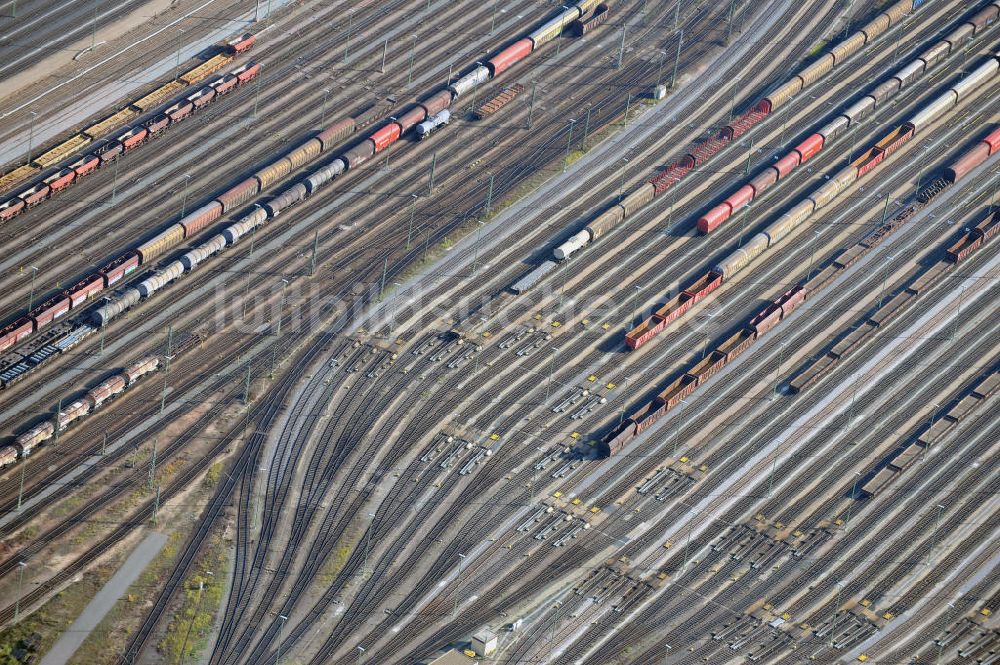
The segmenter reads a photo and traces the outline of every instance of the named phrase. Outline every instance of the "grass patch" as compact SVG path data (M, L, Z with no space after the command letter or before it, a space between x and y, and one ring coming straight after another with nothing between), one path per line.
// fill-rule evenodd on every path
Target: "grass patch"
M175 613L158 645L158 650L170 665L196 661L207 646L222 599L225 578L228 574L229 562L226 545L220 534L216 533L194 567L203 572L192 573L185 581L183 596ZM211 576L206 571L213 571Z
M808 57L814 57L820 53L824 49L828 43L828 40L822 39L808 52Z
M178 530L170 534L164 547L130 587L127 594L116 602L97 626L84 641L69 662L70 665L84 665L113 662L120 655L122 646L134 628L129 628L131 622L141 619L146 600L151 600L159 590L172 567L184 538L184 533Z
M42 607L28 615L22 613L19 623L11 625L0 631L0 665L19 665L12 655L13 651L21 646L23 640L36 633L40 638L37 654L43 654L49 650L62 633L66 631L94 596L113 574L119 564L111 562L99 565L84 573L80 578L58 593ZM93 663L102 661L89 661Z
M351 546L347 544L343 544L336 547L326 559L317 576L317 584L323 587L329 587L334 581L347 562L353 550Z

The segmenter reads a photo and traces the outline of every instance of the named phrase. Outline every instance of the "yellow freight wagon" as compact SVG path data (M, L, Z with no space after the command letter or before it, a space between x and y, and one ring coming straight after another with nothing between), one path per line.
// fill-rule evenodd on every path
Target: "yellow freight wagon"
M33 166L28 165L24 165L0 177L0 194L15 185L37 173L39 169Z
M179 79L189 85L196 83L204 79L233 60L233 57L225 54L219 54L181 75Z
M137 111L129 107L126 107L101 121L83 130L83 133L88 135L93 139L97 139L114 129L122 126L135 117L139 115Z
M148 112L162 103L174 94L186 87L181 81L172 81L151 92L139 99L133 102L133 106L139 109L143 112Z
M49 167L62 161L91 142L91 138L81 133L54 147L35 158L34 163L43 168Z

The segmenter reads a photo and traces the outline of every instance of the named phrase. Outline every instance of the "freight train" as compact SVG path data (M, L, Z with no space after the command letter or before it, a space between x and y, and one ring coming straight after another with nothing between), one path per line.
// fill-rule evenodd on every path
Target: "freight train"
M963 419L971 415L974 410L981 408L985 401L1000 389L1000 372L993 370L977 380L974 386L962 397L956 401L948 412L939 416L923 427L921 433L905 446L899 446L880 462L874 471L868 473L865 482L851 498L859 499L872 498L880 494L905 471L925 456L927 450Z
M0 179L0 193L14 182L54 169L38 181L20 188L0 200L0 223L4 223L26 209L42 202L145 142L160 135L164 130L224 95L254 79L260 71L260 64L247 64L219 77L139 124L129 125L130 121L145 113L150 113L179 91L211 75L233 59L233 54L249 50L255 38L252 34L228 44L229 51L218 55L180 76L178 80L169 82L38 156L30 164L18 168ZM66 161L73 153L80 153L78 158L60 168L55 165Z
M160 357L156 355L148 355L131 364L119 373L112 376L90 389L82 396L59 409L54 417L31 428L17 436L13 444L0 447L0 468L13 463L18 459L26 457L37 447L55 436L56 432L64 431L71 423L93 412L108 401L134 385L145 375L158 369L160 365Z
M829 205L844 191L883 162L891 154L920 131L937 121L977 88L987 84L1000 72L1000 56L991 56L975 69L923 107L904 124L894 129L847 166L833 175L809 196L751 238L717 264L706 274L639 325L625 334L626 345L633 350L642 346L674 320L685 313L695 302L743 269L759 256L780 242L806 221L815 212ZM994 148L987 141L987 151Z
M669 386L604 437L597 448L605 457L617 454L629 444L633 438L648 428L692 393L698 387L745 351L757 340L785 319L809 297L829 284L841 272L848 269L863 255L878 245L890 234L912 218L920 205L911 205L849 247L837 254L829 265L814 274L810 273L805 281L793 287L764 307L743 327L731 335ZM945 262L958 263L995 236L1000 228L1000 208L992 208L961 239L947 250ZM795 393L817 379L841 353L847 353L860 342L863 332L839 343L840 348L826 357L827 363L818 362L810 366L810 373L818 366L813 376L806 372L792 381L789 387ZM915 295L928 287L929 280L935 279L947 264L943 262L930 269L907 288Z
M147 121L144 125L131 127L116 133L111 139L97 142L93 150L67 167L0 204L0 221L8 219L27 207L37 203L129 150L159 133L169 125L179 122L195 111L195 102L192 97L218 96L216 89L227 85L226 92L253 79L260 71L259 63L241 67ZM96 272L85 277L72 287L50 297L22 317L0 329L0 354L24 338L68 314L136 270L143 261L144 250L149 254L156 246L146 242L136 251L129 252L117 258ZM191 215L183 219L189 226L195 223Z
M942 259L922 270L901 290L893 296L880 301L878 307L840 338L823 355L808 362L787 384L789 393L803 392L829 373L848 357L874 338L878 330L908 310L925 291L937 283L948 270L967 259L969 255L990 241L1000 227L1000 209L992 208L945 251ZM856 246L836 259L835 265L845 266L854 261L860 248Z
M914 7L912 0L901 0L876 16L872 21L759 101L743 114L672 163L668 167L606 210L583 229L555 248L553 255L556 261L563 261L629 219L664 192L673 187L695 169L701 166L733 141L747 132L802 90L813 84L852 55L900 22ZM526 279L530 282L539 280Z
M856 127L861 120L875 110L883 107L895 96L915 83L923 74L960 47L969 38L980 33L1000 16L1000 1L986 6L889 78L803 141L771 166L740 187L720 203L705 213L697 222L697 227L702 233L710 234L736 213L828 146L835 138ZM818 60L798 76L804 86L814 82L820 75L832 69L837 60L836 49ZM782 103L792 97L795 86L793 81L778 89L762 102L761 106L769 109L775 102ZM963 81L956 84L956 100L966 91L975 87L977 81ZM880 149L871 158L885 157L888 153Z
M109 302L95 311L92 320L95 325L102 326L141 300L148 297L185 273L195 269L200 262L234 244L241 238L292 206L315 194L319 189L337 177L359 167L373 157L387 149L412 129L421 138L449 120L448 110L454 101L502 73L546 43L558 38L574 20L590 16L601 3L596 0L585 0L568 7L530 33L506 47L482 64L477 63L472 69L444 88L436 91L413 104L326 164L311 173L300 182L290 185L267 202L256 207L236 222L179 258L160 268L142 282L111 298ZM354 118L345 118L304 143L282 158L261 169L252 176L141 245L136 251L140 265L145 265L203 229L224 214L247 202L266 188L314 159L351 135L361 125Z
M523 38L519 39L441 90L426 97L327 164L248 213L215 236L154 273L134 287L107 296L108 303L94 311L91 319L99 328L142 299L148 297L207 258L229 246L287 208L313 194L325 184L391 146L408 130L423 123L422 137L448 120L447 110L455 99L487 80L496 77L546 43L555 40L573 20L591 18L600 0L583 0L568 6ZM102 291L108 290L140 267L150 266L156 258L192 237L221 216L251 201L256 195L344 140L369 119L343 118L276 161L264 167L129 252L124 253L97 272L83 278L78 285L45 301L42 305L0 330L0 353L55 320L61 318ZM227 76L166 109L156 122L157 132L170 123L180 121L213 98L258 75L261 65L246 65L233 72L237 80ZM118 146L84 158L81 166L93 171L100 164L103 152L121 153L126 147L118 140ZM248 34L227 46L228 56L251 48L254 37ZM205 77L218 68L214 58L191 70L189 78ZM17 201L0 204L0 220L4 219L4 207L13 208L5 213L10 217L26 205L19 196ZM142 130L135 127L124 131L131 147L154 131L146 126L146 135L139 139ZM108 126L125 109L98 124Z

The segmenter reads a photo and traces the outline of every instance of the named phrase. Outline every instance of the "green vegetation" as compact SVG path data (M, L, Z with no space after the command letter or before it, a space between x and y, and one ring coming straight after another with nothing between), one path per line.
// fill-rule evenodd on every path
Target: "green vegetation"
M21 641L37 632L41 638L37 653L44 654L79 615L97 592L112 575L119 563L106 563L98 566L82 575L80 579L58 593L42 607L29 614L22 612L19 623L11 625L0 631L0 665L19 665L12 655L13 651L21 646ZM93 663L101 661L89 661Z
M348 560L352 551L352 547L346 543L337 547L325 561L317 576L317 581L320 587L327 587L332 584Z
M186 581L181 606L168 626L165 634L158 645L158 649L166 658L166 663L177 664L184 662L195 662L201 651L205 648L215 620L216 612L221 602L223 589L223 581L206 575L194 574ZM224 565L223 556L217 562Z
M159 652L164 656L167 663L174 664L197 661L198 657L206 647L213 628L222 599L225 581L229 572L229 562L228 547L218 530L200 554L193 568L196 572L192 572L185 581L180 602L158 645ZM214 482L218 482L218 474L221 470L221 463L216 463L213 468L218 467ZM204 483L208 486L211 476L206 476Z
M825 47L828 43L828 40L822 39L809 51L808 56L813 57L819 54Z
M208 468L204 481L206 488L210 489L215 488L221 476L224 464L222 461L217 461Z

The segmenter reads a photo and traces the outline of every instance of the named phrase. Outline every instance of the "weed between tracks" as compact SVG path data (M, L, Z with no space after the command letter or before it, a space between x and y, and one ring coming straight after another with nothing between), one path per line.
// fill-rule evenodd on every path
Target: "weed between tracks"
M228 543L218 529L192 568L199 571L212 571L212 575L195 572L190 575L184 584L184 594L176 611L157 647L167 663L196 662L199 655L206 648L221 602L226 578L229 573Z
M164 584L174 567L182 545L197 523L196 515L187 510L191 506L203 506L219 480L223 465L221 461L210 467L197 489L186 497L183 504L171 508L186 511L183 519L161 518L160 526L173 525L168 542L131 587L125 597L119 600L81 646L69 665L88 665L111 662L120 654L120 646L125 643ZM163 663L196 662L197 657L205 647L213 626L229 570L228 545L221 532L217 531L197 560L193 572L184 583L184 592L158 646ZM213 571L210 576L203 571Z
M68 628L92 598L113 574L124 560L125 554L120 552L111 559L89 570L66 589L58 593L43 607L27 616L23 616L19 623L0 631L0 665L21 665L12 655L12 651L18 648L22 640L35 633L41 637L38 653L43 653L49 649L63 632ZM89 661L93 664L101 661Z

